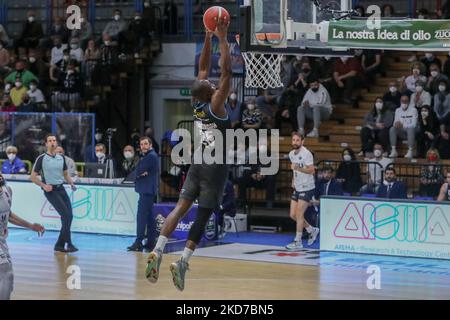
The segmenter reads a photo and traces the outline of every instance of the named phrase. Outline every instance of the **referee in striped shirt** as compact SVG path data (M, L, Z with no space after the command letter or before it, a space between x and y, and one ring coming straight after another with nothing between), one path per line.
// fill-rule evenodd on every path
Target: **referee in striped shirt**
M63 183L66 181L71 187L74 192L76 188L68 172L64 156L56 153L56 149L58 145L56 136L52 134L46 134L45 143L47 148L47 152L37 157L31 175L31 181L39 186L44 190L44 194L49 202L61 216L62 225L59 237L53 250L61 252L74 252L79 250L72 244L70 230L73 217L72 208L70 199L65 190ZM41 179L37 178L40 174Z

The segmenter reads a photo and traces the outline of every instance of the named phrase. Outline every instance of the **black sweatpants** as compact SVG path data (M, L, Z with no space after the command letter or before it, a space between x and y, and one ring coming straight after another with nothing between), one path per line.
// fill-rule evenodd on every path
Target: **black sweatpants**
M61 217L61 222L62 224L59 237L56 246L60 246L63 247L66 243L71 244L71 224L73 219L73 215L71 203L69 196L65 190L64 186L53 186L53 191L49 192L44 192L45 196L50 203L55 209Z

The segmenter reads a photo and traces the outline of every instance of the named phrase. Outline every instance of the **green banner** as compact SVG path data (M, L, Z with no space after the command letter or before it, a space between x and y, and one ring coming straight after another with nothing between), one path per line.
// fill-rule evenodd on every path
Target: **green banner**
M372 28L373 20L350 20L330 21L329 24L326 42L329 47L363 48L382 49L410 49L419 50L423 49L446 50L450 50L450 20L390 20L380 21L379 28L368 29L370 25Z

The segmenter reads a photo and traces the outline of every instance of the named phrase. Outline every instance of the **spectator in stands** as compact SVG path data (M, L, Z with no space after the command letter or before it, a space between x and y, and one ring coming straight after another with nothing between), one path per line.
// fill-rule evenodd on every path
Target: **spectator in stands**
M325 87L321 85L316 76L311 76L308 80L309 84L309 88L304 96L301 104L297 110L297 115L299 131L303 136L304 132L305 119L313 120L314 126L312 131L306 137L319 137L319 129L321 122L329 119L332 113L332 108L330 95Z
M292 130L298 129L297 115L296 117L298 107L301 103L301 97L298 90L294 86L290 86L284 91L280 99L278 111L276 112L275 119L275 128L280 129L282 128L282 121L289 121L292 126Z
M368 159L369 163L370 162L374 164L367 164L367 178L368 176L367 184L361 188L361 194L365 194L370 193L376 194L381 183L382 183L382 179L383 173L390 164L393 163L393 160L384 156L384 150L382 145L378 143L374 145L373 158Z
M394 7L390 4L384 4L382 7L382 16L385 17L393 17L395 14Z
M365 11L364 7L360 5L356 5L353 9L355 10L357 16L360 17L364 17L365 15Z
M8 160L5 160L2 165L2 174L25 174L27 173L27 169L25 165L20 158L17 157L18 149L14 146L8 146L6 149L6 153Z
M130 44L134 51L135 58L138 58L140 52L144 47L149 45L151 40L150 33L150 28L149 21L146 19L144 20L140 12L136 12L133 20L130 24L128 30L130 32L131 40Z
M28 70L25 67L26 63L24 60L20 60L15 63L15 71L11 73L6 77L4 81L14 83L17 79L19 77L22 84L26 87L28 87L31 81L34 80L38 80L36 76Z
M305 60L299 60L297 59L293 64L295 70L297 74L296 79L294 83L295 88L297 89L300 95L302 98L309 88L308 79L308 77L310 77L312 73L312 68L309 61Z
M43 88L47 87L49 83L49 64L42 59L42 56L39 50L37 51L32 51L30 50L28 58L28 68L31 73L35 75L38 79L37 81L41 86ZM30 82L30 86L32 81L36 81L37 80L33 80L31 81Z
M17 109L15 105L13 104L10 96L5 96L2 101L1 110L3 112L16 112Z
M259 95L256 99L256 105L260 112L264 114L264 115L268 117L272 117L274 112L274 110L278 109L277 107L279 103L279 99L281 99L281 94L280 90L274 89L266 89L268 90L264 90L262 95Z
M418 116L418 130L416 139L417 141L417 158L425 158L426 153L434 144L437 136L439 132L439 124L434 113L429 105L423 105L420 112Z
M66 155L65 156L65 151L63 147L59 146L58 146L55 151L57 152L55 153L64 156L68 172L71 178L76 178L78 177L78 173L75 162L74 160Z
M27 92L28 96L30 97L32 102L36 104L45 104L45 98L42 92L38 87L38 85L37 81L33 80L30 83L30 88Z
M384 150L388 150L389 144L389 131L392 126L394 118L393 114L387 107L387 106L379 96L375 100L374 106L371 112L370 112L365 116L364 125L360 132L362 149L358 156L365 156L367 152L372 152L374 147L375 143L379 143L383 146Z
M63 104L68 103L71 112L79 108L81 92L82 92L82 81L81 77L79 73L76 69L76 65L75 61L70 61L67 67L67 72L61 74L58 83L61 88L61 93L55 93L52 98L53 100L54 108L59 111L62 110L68 111L66 107L63 106Z
M105 164L106 162L106 146L102 143L97 143L95 146L95 152L96 162L100 164Z
M244 130L247 129L259 129L261 128L263 124L261 111L256 106L253 100L249 101L246 105L246 109L243 111L242 115L241 126Z
M67 48L67 44L63 44L62 41L61 37L56 36L53 41L53 47L51 50L51 58L50 63L51 65L55 65L64 58L64 52Z
M126 178L127 177L134 171L139 161L139 157L140 156L136 155L134 147L130 145L126 145L123 150L123 155L124 159L121 164L121 176Z
M84 59L84 55L83 50L80 46L80 43L78 38L72 38L70 41L70 59L73 60L78 61L76 62L81 63Z
M383 97L383 102L387 109L388 109L393 112L395 112L395 111L400 104L401 93L400 93L398 89L397 84L394 80L389 82L389 87L388 92L385 93Z
M437 137L436 139L436 143L435 144L438 150L441 157L441 159L450 159L450 125L441 125L440 128L440 132Z
M425 69L424 65L418 62L414 62L412 65L411 69L411 73L412 74L407 77L403 77L401 78L402 84L402 93L403 93L409 96L416 91L416 84L418 80L419 80L426 83L427 79L423 74Z
M336 178L342 185L344 192L349 193L353 195L357 193L360 189L362 185L362 181L361 177L360 166L356 159L354 152L351 148L345 148L342 153L342 161L339 166L337 171Z
M250 170L245 170L243 177L239 179L238 183L239 189L239 200L243 203L247 203L247 188L257 188L266 190L266 208L272 208L275 194L275 176L266 176L261 174L261 165L252 165Z
M362 74L362 69L360 61L354 57L341 57L338 59L336 59L334 69L333 77L334 81L332 87L331 96L333 100L338 101L342 101L347 104L353 104L356 99L355 95L356 95L355 89L362 86L360 85L364 83L364 80Z
M311 200L311 204L315 206L320 206L320 199L322 196L335 195L342 196L343 194L342 185L334 176L335 173L333 167L329 166L324 166L321 171L322 177L316 185L315 194L315 200Z
M28 94L25 92L22 97L22 101L21 102L17 107L17 112L37 112L38 110L36 104L32 102L32 101Z
M10 56L9 52L5 47L5 43L4 41L0 41L0 76L10 73L11 70L9 66L10 62Z
M385 180L378 189L376 196L377 198L398 199L407 199L407 190L406 185L402 182L397 180L395 168L390 165L385 171Z
M418 80L416 83L415 92L411 95L410 99L410 103L411 107L415 107L415 108L419 109L424 105L431 105L432 101L432 97L431 97L430 93L424 90L425 86L425 82Z
M36 14L32 11L27 11L27 20L24 24L21 34L17 42L17 47L27 49L32 48L36 48L42 41L44 34L41 22L36 20Z
M94 136L94 145L90 144L85 148L84 153L85 151L84 156L85 162L97 162L97 159L95 155L95 145L98 144L103 144L103 135L102 131L98 128L96 128Z
M13 86L14 86L12 82L5 82L5 85L3 93L3 98L8 97L10 97L10 92Z
M361 64L364 74L364 75L371 85L375 83L375 75L383 73L382 64L382 54L381 50L364 50L361 59Z
M436 93L439 93L439 85L442 83L449 84L449 80L447 76L446 76L440 72L440 67L436 64L431 64L430 67L430 75L427 82L426 88L430 93L433 97Z
M435 94L434 99L434 111L440 124L444 124L450 123L450 102L449 85L446 81L439 82L439 92Z
M99 60L101 56L101 54L100 50L93 39L92 41L92 39L88 41L87 47L84 54L84 59L85 61L92 60Z
M154 136L154 132L153 128L149 127L147 127L146 129L145 127L144 135L145 137L149 137L151 139L152 145L153 150L157 153L155 154L159 154L160 150L160 147L157 141ZM139 148L136 148L136 150L139 150Z
M229 179L226 183L222 200L222 203L218 212L218 218L217 216L218 222L219 232L219 239L223 238L225 234L225 230L224 217L225 216L235 217L237 212L235 196L234 185Z
M49 40L45 46L46 48L48 45L48 43L54 43L55 38L60 38L62 41L62 43L67 44L69 40L70 32L66 27L65 22L61 17L57 16L54 20L53 24L50 28L48 36L49 36Z
M427 153L427 157L428 163L421 167L419 192L420 196L425 197L430 197L435 198L439 195L439 191L443 182L444 178L440 164L440 159L438 150L434 149L429 149Z
M92 26L84 14L80 19L81 27L80 29L73 29L71 32L71 38L78 38L80 41L81 47L84 51L86 48L88 43L91 39L93 35L93 33Z
M120 47L123 40L123 32L127 30L127 25L126 21L122 18L122 14L121 10L117 9L115 9L113 15L113 20L107 23L103 32L103 36L108 35L111 37L111 40L117 42L118 45L120 49Z
M430 68L433 64L437 65L439 70L442 68L442 64L439 58L436 57L433 52L425 52L425 56L420 60L425 66L426 67L425 74L428 78L430 75Z
M17 106L21 104L23 95L28 91L28 88L24 86L21 80L20 76L19 75L16 79L14 88L11 89L10 95L12 102L15 106Z
M242 116L243 110L245 107L242 102L238 100L237 92L236 89L233 89L230 94L227 102L225 106L228 115L231 122L232 128L236 129L240 127Z
M417 125L418 114L417 109L411 106L409 99L407 95L403 95L401 98L401 106L396 110L394 120L394 125L390 129L390 136L391 152L390 157L394 158L398 157L398 153L396 148L397 144L397 140L400 136L401 139L407 138L408 142L408 151L404 158L413 158L413 150L415 143L415 137Z
M330 56L326 56L319 59L316 59L316 64L317 74L319 78L320 83L326 87L329 92L331 92L333 80L333 70L335 62L334 61Z
M437 199L437 201L450 201L450 170L448 170L446 176L446 180L443 184L440 189L439 195Z

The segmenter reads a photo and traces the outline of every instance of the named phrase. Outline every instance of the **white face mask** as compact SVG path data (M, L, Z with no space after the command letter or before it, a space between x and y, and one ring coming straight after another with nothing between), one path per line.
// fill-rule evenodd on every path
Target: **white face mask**
M148 8L149 6L150 8L150 3L148 2L144 2L144 7Z
M36 58L34 57L29 57L29 62L32 63L36 62Z
M439 73L437 73L439 72L434 70L430 72L430 73L432 77L437 77Z
M134 157L134 153L130 151L126 151L125 153L124 151L124 155L125 159L129 160L133 158Z
M426 118L430 115L429 114L428 112L421 112L422 118Z
M137 21L142 19L142 17L140 16L136 16L133 18Z
M29 16L31 17L28 17L28 21L31 23L34 22L35 18L33 16Z
M406 110L408 108L408 104L401 104L401 108L404 110Z
M392 94L393 93L397 92L397 88L393 86L391 86L390 88L389 86L389 90Z
M230 100L234 100L232 101L237 100L237 94L236 93L232 93L230 96Z
M107 41L104 41L105 46L109 46L111 42L109 40L105 40Z
M30 85L30 90L32 91L36 90L36 85L32 85L34 84Z
M11 153L7 155L8 158L11 162L15 160L16 156L16 154Z
M351 161L352 157L351 159L351 156L346 154L346 155L343 156L344 161Z
M378 149L375 149L374 152L374 156L378 158L379 157L382 155L382 151Z
M431 53L426 53L425 56L428 60L429 59L433 58L433 54Z
M439 85L439 87L438 88L440 92L445 92L446 90L446 86L444 85Z
M15 84L16 88L20 88L22 85L22 83L20 82L15 82Z
M420 93L421 92L423 91L423 87L421 86L416 86L416 92Z
M100 159L104 158L105 156L106 155L102 152L97 152L96 155L97 158Z
M99 141L102 139L102 134L95 134L95 138L98 142Z
M381 110L383 107L383 103L381 102L377 102L376 101L375 106L377 110Z
M76 49L80 46L79 45L74 43L72 44L71 45L71 49Z
M120 20L121 15L120 17L120 15L116 15L114 16L114 20L116 20L116 21Z
M247 106L248 110L252 111L253 110L255 109L255 105L253 104L248 104Z

